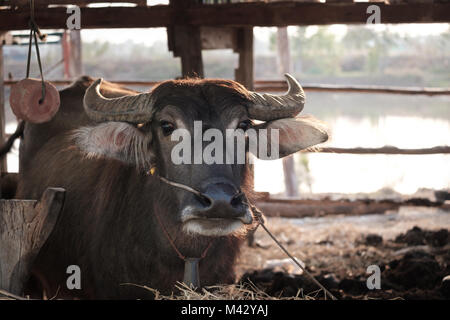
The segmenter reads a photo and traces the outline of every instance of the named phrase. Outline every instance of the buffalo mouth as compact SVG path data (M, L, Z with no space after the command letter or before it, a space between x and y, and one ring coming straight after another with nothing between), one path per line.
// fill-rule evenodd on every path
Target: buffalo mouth
M185 207L182 212L182 219L183 231L189 234L195 234L207 236L224 236L232 234L243 234L247 231L247 226L253 224L253 217L250 210L248 210L242 215L233 217L227 216L207 216L202 212L195 212L192 207Z

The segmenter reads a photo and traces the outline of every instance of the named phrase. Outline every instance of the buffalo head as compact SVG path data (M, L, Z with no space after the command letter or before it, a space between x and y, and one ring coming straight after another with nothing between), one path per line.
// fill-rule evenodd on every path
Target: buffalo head
M260 131L269 134L275 129L278 133L278 156L283 157L327 140L327 133L322 124L310 117L297 117L304 107L305 97L303 89L293 77L286 75L289 87L288 93L280 96L250 92L237 82L226 80L205 80L195 79L166 81L154 88L151 92L116 98L106 98L100 93L101 79L94 82L87 90L84 97L85 112L97 124L78 129L74 136L77 146L90 157L108 157L136 167L141 173L157 171L147 179L157 179L157 175L169 181L198 190L198 194L172 187L177 210L168 218L172 224L181 226L183 231L193 235L220 236L242 232L254 221L246 201L245 188L248 183L248 146L244 147L245 162L230 161L228 152L217 153L217 149L211 153L215 158L224 161L195 161L213 143L219 143L217 137L234 131L245 134L251 130L258 136L256 143L272 146L274 139L261 139ZM187 145L192 148L178 150L182 135L191 137ZM199 145L194 141L199 132L204 135ZM174 162L174 155L192 161ZM238 151L232 156L235 161L239 155Z

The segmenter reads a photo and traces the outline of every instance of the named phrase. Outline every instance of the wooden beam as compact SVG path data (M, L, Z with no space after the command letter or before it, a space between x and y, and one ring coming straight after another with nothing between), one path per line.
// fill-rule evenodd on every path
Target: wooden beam
M0 288L16 295L22 295L24 286L30 275L31 268L35 258L51 233L56 223L63 206L65 193L64 189L58 188L48 188L44 193L40 201L30 200L0 200Z
M263 212L265 216L270 217L300 218L311 217L319 217L333 215L348 215L352 216L356 215L377 214L383 213L389 210L397 210L401 206L418 206L439 207L445 209L449 208L449 205L439 201L431 201L425 198L411 198L404 200L380 200L366 199L350 200L346 199L336 200L325 199L315 200L285 199L268 199L256 201L256 206Z
M360 147L356 148L348 148L326 147L319 147L316 149L301 151L302 152L314 152L325 153L348 154L378 154L401 155L415 155L438 154L450 154L450 146L437 146L429 148L405 149L398 148L393 146L386 146L379 148L364 148Z
M450 88L436 88L400 87L372 86L347 86L327 84L321 85L315 84L313 85L304 85L303 88L305 91L316 92L350 92L366 93L389 94L420 95L436 96L439 95L450 95ZM287 90L286 81L281 81L254 80L254 90L261 92L282 92ZM122 80L110 81L119 85L130 86L147 86L151 87L156 85L163 81L144 81ZM61 86L65 86L69 85L73 82L69 80L53 80L51 81L54 85ZM19 81L14 80L5 80L4 85L7 86L11 86Z
M106 7L102 8L84 7L80 8L81 12L81 25L82 29L93 28L133 28L164 27L171 24L173 10L167 6L159 5L161 6L143 7ZM35 18L38 25L43 29L67 29L66 21L69 16L66 12L66 8L62 7L55 7L35 11ZM17 10L0 10L0 30L28 30L29 10L19 9Z
M138 81L128 80L125 80L121 81L109 81L116 84L126 86L147 86L151 87L156 85L163 81L164 80L158 81ZM72 84L74 82L71 80L64 80L58 79L60 80L51 80L51 83L55 85L56 86L67 86ZM6 85L4 86L11 86L20 81L18 80L5 80L4 84Z
M193 8L188 14L189 23L200 25L267 26L312 25L340 24L366 24L369 16L366 12L367 8L372 3L308 3L286 1L268 3L260 2L228 4ZM410 3L392 4L376 3L381 12L381 23L403 23L446 22L450 21L450 3Z
M35 2L35 7L46 7L50 5L76 5L81 7L84 6L95 3L126 3L135 4L139 6L146 6L146 0L39 0ZM0 6L4 5L7 6L25 7L29 8L29 0L0 0Z
M317 3L279 2L273 3L254 2L250 3L242 3L215 5L196 5L185 10L180 15L173 6L161 5L146 7L104 7L100 8L88 7L81 8L81 20L82 28L134 28L165 27L177 24L185 24L201 26L269 26L308 25L349 24L365 24L368 17L366 10L370 3ZM413 3L387 4L377 3L381 11L381 23L443 23L450 22L450 3ZM36 10L36 21L41 28L58 29L66 28L66 22L68 15L65 7L53 7L42 10ZM23 30L28 29L29 10L25 8L20 8L16 10L5 9L0 11L0 30Z
M344 85L322 84L307 84L309 85L301 85L305 91L324 92L344 92L351 93L351 92L360 93L395 94L414 95L426 95L430 96L441 95L450 95L450 88L445 88L409 87L381 86L370 85L358 86L354 85L352 86ZM281 92L287 90L287 85L285 80L275 81L255 80L255 87L258 91L273 92Z

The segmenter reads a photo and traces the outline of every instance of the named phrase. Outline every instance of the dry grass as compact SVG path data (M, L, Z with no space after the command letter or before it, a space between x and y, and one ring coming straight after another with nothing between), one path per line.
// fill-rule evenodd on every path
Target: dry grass
M4 290L0 289L0 300L28 300L28 299L15 295Z
M267 218L267 226L290 252L305 263L308 269L316 274L322 272L332 272L339 278L352 277L359 274L365 274L367 265L374 264L381 264L397 257L395 252L405 246L387 241L417 225L425 229L434 230L442 228L450 229L450 214L435 208L423 208L407 207L395 212L378 215L372 215L364 217L351 217L337 216L314 219L304 219L295 221L291 219ZM177 283L177 293L167 296L154 289L144 286L132 284L153 292L156 300L267 300L290 299L307 300L323 298L323 291L318 291L305 293L300 289L295 296L287 297L270 296L252 283L206 287L197 291L181 283ZM262 270L266 262L271 259L286 259L285 255L261 228L255 234L256 241L262 246L251 248L245 245L237 265L237 279L250 270ZM365 246L357 241L360 237L373 232L384 237L384 246L380 247ZM0 300L15 299L0 292Z
M288 297L277 297L271 296L264 292L254 285L250 283L243 284L223 285L210 286L202 288L201 290L196 290L179 281L176 286L179 292L178 294L173 294L169 296L160 294L158 290L146 286L134 285L150 291L155 295L155 300L310 300L314 299L314 295L304 295L302 290L299 290L296 296Z
M132 285L151 291L155 296L155 300L313 300L318 292L309 295L305 295L302 290L299 290L296 296L290 297L277 297L271 296L261 290L252 284L240 285L242 284L224 285L209 286L199 290L195 290L183 283L178 282L176 287L179 292L178 294L166 295L162 295L158 290L145 286L127 283L126 285ZM3 290L0 290L0 300L28 300L28 299L11 294Z

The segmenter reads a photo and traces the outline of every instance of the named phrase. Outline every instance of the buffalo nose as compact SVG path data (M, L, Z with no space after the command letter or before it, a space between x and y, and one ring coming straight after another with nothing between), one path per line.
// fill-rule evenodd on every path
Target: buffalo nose
M198 200L202 203L203 209L197 212L198 215L205 218L241 219L246 223L250 223L248 216L248 209L244 201L244 194L238 190L230 183L226 182L208 183L203 189L203 197Z

